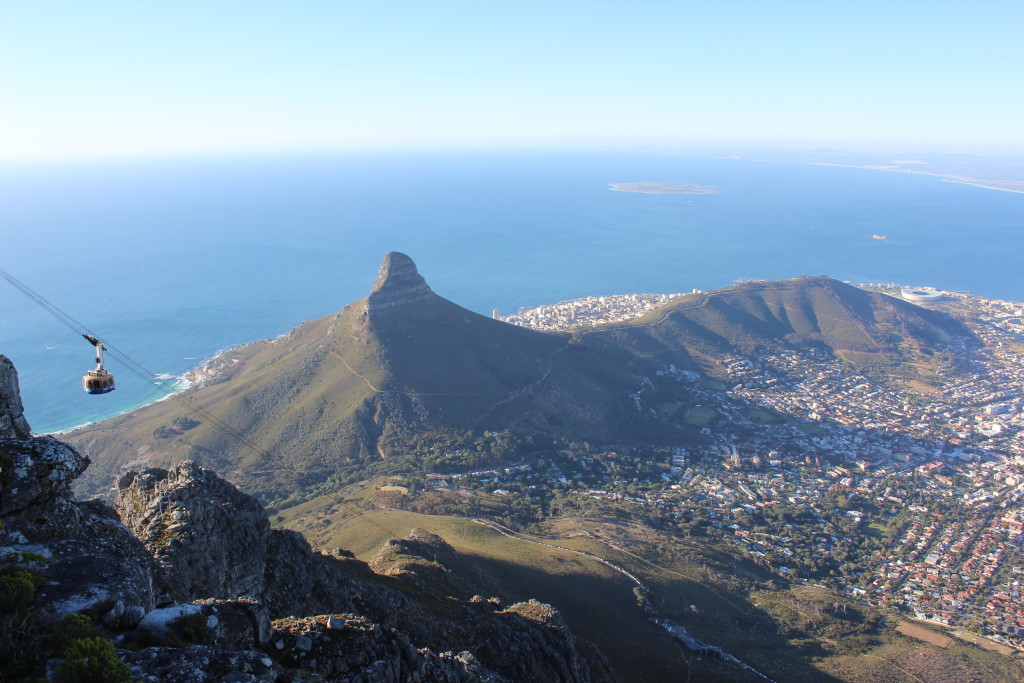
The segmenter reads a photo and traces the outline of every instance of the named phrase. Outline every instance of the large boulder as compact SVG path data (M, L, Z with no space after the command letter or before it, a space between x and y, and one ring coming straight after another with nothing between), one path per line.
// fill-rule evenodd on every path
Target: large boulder
M259 596L263 593L267 545L270 528L265 511L256 501L213 473L186 460L170 470L154 469L127 473L118 481L115 507L122 521L147 547L172 588L174 597L182 602L203 598L231 599L244 595Z
M70 483L81 474L89 464L88 458L82 456L71 446L52 437L36 437L25 439L0 439L0 517L58 499L68 500L71 496Z
M153 564L146 549L118 520L112 509L101 503L79 503L73 500L70 484L90 463L69 445L50 437L33 438L0 441L0 541L0 566L15 563L30 566L47 581L36 592L35 603L49 605L51 613L87 612L128 624L132 618L153 608L156 590L153 577Z
M123 521L145 544L166 578L176 599L183 602L205 598L228 599L249 596L265 604L273 617L299 616L352 610L348 579L338 560L312 551L307 541L298 532L271 529L265 513L259 503L210 471L186 460L170 470L156 469L127 473L119 479L116 507Z

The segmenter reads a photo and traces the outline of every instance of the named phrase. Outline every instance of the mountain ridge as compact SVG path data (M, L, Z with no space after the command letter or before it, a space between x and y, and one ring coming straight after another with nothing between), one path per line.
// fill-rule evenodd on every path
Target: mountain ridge
M72 433L67 438L86 451L100 454L93 472L83 477L83 491L98 492L124 467L168 465L182 459L197 460L257 491L313 486L344 470L417 452L423 442L458 439L469 433L509 431L521 437L684 443L702 439L693 424L665 421L638 408L631 396L668 365L713 376L721 357L816 345L859 365L898 366L908 354L928 351L967 331L952 319L879 294L868 293L824 277L744 284L718 291L681 297L634 321L564 333L545 332L511 325L477 314L435 294L407 254L387 253L370 295L328 316L302 323L282 337L233 349L220 363L226 369L184 395ZM685 385L665 387L673 401L687 401Z

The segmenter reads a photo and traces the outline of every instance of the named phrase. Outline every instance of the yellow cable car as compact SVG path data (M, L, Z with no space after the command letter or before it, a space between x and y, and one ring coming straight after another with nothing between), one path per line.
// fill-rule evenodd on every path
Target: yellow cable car
M103 394L111 392L115 389L115 383L113 375L103 367L102 352L105 348L100 340L92 336L83 334L82 336L94 346L96 351L96 368L87 372L82 378L82 382L83 390L90 394Z

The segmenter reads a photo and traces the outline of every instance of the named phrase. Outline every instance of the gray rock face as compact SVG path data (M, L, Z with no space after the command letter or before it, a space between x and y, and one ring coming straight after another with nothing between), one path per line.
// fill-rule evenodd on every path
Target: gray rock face
M170 470L154 469L128 473L120 479L115 505L123 521L146 545L180 602L206 598L229 599L247 595L264 603L274 618L351 610L348 576L338 567L338 560L313 552L301 534L286 530L271 530L265 512L258 502L210 472L186 460Z
M291 616L301 616L353 611L352 597L353 582L342 568L339 559L314 552L301 534L290 530L274 529L269 536L265 574L265 587L262 599L274 617Z
M48 581L36 591L36 604L49 604L53 613L90 612L120 603L121 611L110 619L121 621L129 611L147 611L153 608L155 594L152 562L147 551L117 519L112 510L100 503L78 503L71 499L70 484L90 463L70 446L51 437L35 437L26 439L0 441L0 520L3 524L0 542L0 566L9 559L21 560L26 553L47 558L35 571Z
M3 475L0 491L0 515L5 515L56 499L71 499L70 483L83 472L89 463L88 458L82 456L71 446L51 437L36 437L27 439L0 440L0 471Z
M128 473L119 480L115 506L121 519L145 545L166 577L178 601L188 601L203 598L231 599L244 595L259 596L263 593L267 545L270 529L264 510L257 502L211 472L186 461L169 470L155 469Z
M58 541L47 545L51 560L37 572L50 581L36 592L36 604L49 605L53 613L91 612L98 617L108 616L109 608L120 603L121 607L107 619L116 626L129 625L133 614L153 609L156 594L151 562L142 547L133 543L127 531L123 529L126 539L102 539Z
M429 300L433 292L419 273L415 264L409 256L399 252L389 252L384 258L379 272L379 276L367 301L367 310L370 315L398 307L417 303Z
M24 417L17 372L13 364L7 357L0 355L0 439L20 439L28 437L30 433L30 426Z

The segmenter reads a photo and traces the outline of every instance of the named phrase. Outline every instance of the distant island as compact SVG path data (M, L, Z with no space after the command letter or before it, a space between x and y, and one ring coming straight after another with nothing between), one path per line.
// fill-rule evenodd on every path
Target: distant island
M613 191L655 194L712 194L716 192L714 188L698 186L698 185L675 183L647 182L642 182L638 183L615 183L610 186Z

